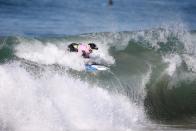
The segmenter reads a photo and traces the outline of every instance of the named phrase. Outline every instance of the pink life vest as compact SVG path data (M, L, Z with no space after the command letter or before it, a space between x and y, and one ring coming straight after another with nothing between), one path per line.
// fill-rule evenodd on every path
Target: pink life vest
M92 52L90 52L91 49L89 45L81 44L79 44L78 47L78 53L82 55L84 51L86 55L88 55Z

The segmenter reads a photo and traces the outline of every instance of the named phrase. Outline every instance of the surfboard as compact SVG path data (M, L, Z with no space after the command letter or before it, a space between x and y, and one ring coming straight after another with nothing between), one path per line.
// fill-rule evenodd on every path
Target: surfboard
M103 65L93 64L86 64L85 67L86 71L90 72L101 71L105 71L109 69L109 68Z

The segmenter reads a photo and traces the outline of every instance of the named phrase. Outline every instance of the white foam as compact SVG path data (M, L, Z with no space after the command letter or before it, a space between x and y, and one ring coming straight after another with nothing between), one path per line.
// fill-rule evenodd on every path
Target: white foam
M127 32L109 33L103 33L95 34L95 36L94 37L111 46L111 47L115 47L115 49L120 50L124 50L127 46L128 45L130 40L138 42L142 46L149 48L152 48L156 50L160 49L160 44L168 44L168 38L173 37L175 37L186 46L184 47L187 48L191 49L190 47L191 43L190 39L190 35L185 25L181 23L174 23L176 22L168 24L163 24L161 27L159 26L156 28L149 30L142 30L134 32Z
M163 61L169 64L168 65L168 66L166 70L167 74L171 76L174 74L178 66L179 67L181 65L182 61L180 56L175 54L169 54L171 55L167 55L163 57Z
M37 40L33 40L29 41L25 40L20 40L20 43L14 47L16 52L15 55L19 57L42 64L60 64L60 65L69 67L76 70L84 70L84 65L86 61L86 60L82 58L79 54L75 53L69 53L71 52L67 51L67 47L68 43L59 42L53 43L48 43L50 42L44 43L42 42ZM109 63L107 64L112 64L114 63L114 59L113 57L109 55L108 48L109 48L107 45L101 44L98 43L99 50L98 51L94 51L93 55L93 59L94 59L97 61L103 61ZM69 45L71 43L70 41Z
M188 68L188 70L195 72L196 72L196 57L194 56L192 56L185 54L184 53L183 57L185 61Z
M107 43L104 43L96 42L99 48L99 50L94 50L92 54L91 55L92 60L93 60L99 63L112 64L116 63L115 62L115 60L109 53L109 45L108 47Z
M51 73L50 71L46 71L41 78L37 78L34 76L32 76L18 64L12 63L13 64L0 65L0 77L1 75L0 84L0 114L1 122L7 128L11 128L16 131L35 131L39 130L43 131L84 130L131 130L136 127L138 127L140 122L144 120L144 112L127 98L123 96L116 94L111 94L107 91L95 85L93 86L89 84L78 79L73 78L66 75L60 76L62 75Z
M16 54L18 57L26 59L32 61L42 64L58 64L72 68L77 70L81 70L84 69L84 61L78 54L74 53L70 53L66 51L66 48L61 48L54 44L50 43L45 43L45 44L37 40L33 40L35 41L22 41L15 47L16 53Z

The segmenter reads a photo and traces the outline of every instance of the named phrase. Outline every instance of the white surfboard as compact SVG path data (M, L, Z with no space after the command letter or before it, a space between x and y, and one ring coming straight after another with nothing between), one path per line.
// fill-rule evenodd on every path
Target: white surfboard
M109 69L109 68L103 65L94 64L90 65L92 64L87 64L85 65L86 71L92 72L97 71L105 71Z

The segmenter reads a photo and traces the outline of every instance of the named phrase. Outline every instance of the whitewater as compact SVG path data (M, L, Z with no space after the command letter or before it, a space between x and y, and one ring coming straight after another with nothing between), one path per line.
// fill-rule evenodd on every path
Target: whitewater
M156 30L133 32L105 33L89 34L73 36L74 42L81 41L87 42L92 41L97 43L100 52L94 52L95 56L98 55L103 58L110 67L110 71L102 72L98 72L95 77L85 71L84 64L86 61L76 54L71 53L66 50L66 44L70 43L70 37L66 38L36 38L12 37L5 37L1 39L1 57L2 55L0 70L1 80L0 84L1 90L1 115L1 128L4 130L68 130L150 130L154 129L159 130L166 128L174 130L178 126L185 126L185 128L192 128L192 122L195 122L194 117L187 120L188 115L195 113L194 103L190 103L190 100L194 102L195 94L195 74L194 55L195 49L193 44L181 37L182 34L189 38L194 34L176 29L176 33L165 29L156 29ZM175 121L176 124L166 124L164 128L156 122L151 121L151 119L159 119L166 122ZM179 97L187 97L183 100ZM188 123L187 127L182 123ZM174 105L173 100L178 102ZM155 34L160 36L154 38ZM119 42L124 43L119 46ZM183 122L178 122L180 118ZM99 62L99 59L94 59ZM109 37L110 39L104 40Z

